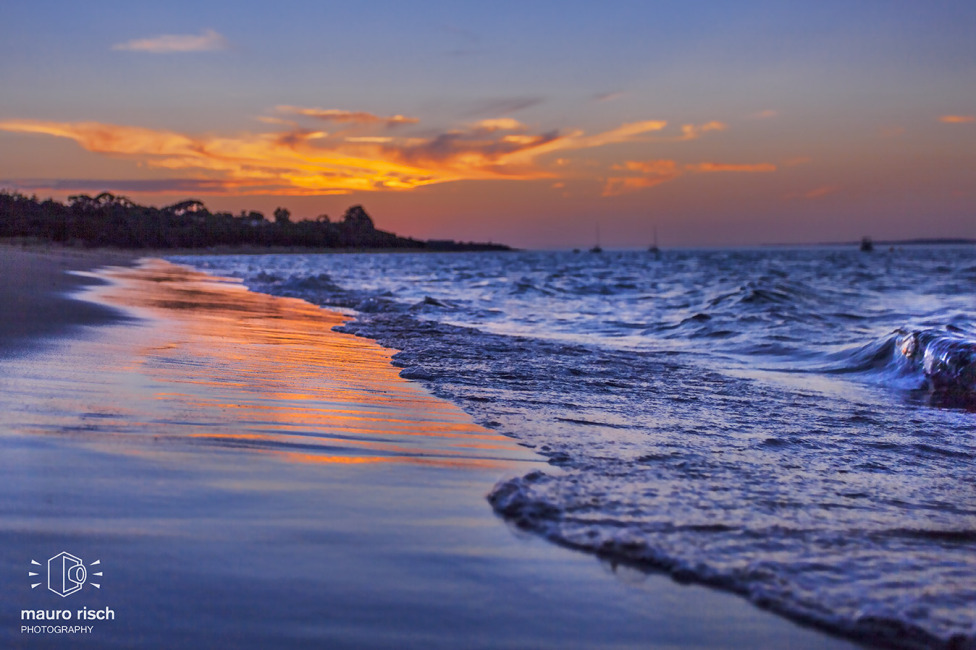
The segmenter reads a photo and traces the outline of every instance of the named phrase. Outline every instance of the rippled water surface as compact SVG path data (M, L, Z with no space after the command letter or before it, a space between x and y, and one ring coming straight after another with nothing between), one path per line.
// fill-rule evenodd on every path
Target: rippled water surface
M976 645L976 251L971 247L913 247L869 254L843 249L820 249L581 254L562 253L313 255L192 257L179 260L216 274L240 277L252 289L349 309L358 317L343 328L403 351L394 358L406 377L422 380L438 394L451 398L487 425L545 453L554 467L497 485L489 499L502 516L554 541L735 591L783 614L861 638L907 646Z

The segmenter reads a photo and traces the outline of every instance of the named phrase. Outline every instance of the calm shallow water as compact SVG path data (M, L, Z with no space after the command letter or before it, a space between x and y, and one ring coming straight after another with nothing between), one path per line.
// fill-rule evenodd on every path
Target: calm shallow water
M976 253L972 247L920 247L870 255L842 249L715 251L585 254L566 253L225 256L177 259L209 272L241 278L251 289L353 310L358 319L343 327L397 349L403 376L420 380L474 414L480 422L533 446L555 467L499 484L489 497L501 515L556 542L671 572L678 579L707 583L738 592L775 611L861 638L931 646L976 643L976 484L973 470L976 448Z

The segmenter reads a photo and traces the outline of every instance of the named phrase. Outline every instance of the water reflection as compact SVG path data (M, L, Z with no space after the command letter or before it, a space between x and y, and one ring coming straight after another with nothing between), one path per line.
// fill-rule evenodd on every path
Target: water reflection
M145 260L136 268L111 268L98 273L112 283L91 289L86 297L131 311L143 319L140 325L115 328L112 342L89 342L79 367L42 370L35 362L32 371L38 381L63 379L78 371L77 382L42 409L22 409L17 426L23 432L73 434L119 443L121 435L153 436L155 440L249 450L301 463L370 463L393 462L451 466L496 466L531 457L523 447L473 423L464 412L400 377L389 361L395 352L364 339L331 330L348 318L299 300L253 293L234 280L217 278L160 260ZM26 396L41 393L22 377L17 384Z

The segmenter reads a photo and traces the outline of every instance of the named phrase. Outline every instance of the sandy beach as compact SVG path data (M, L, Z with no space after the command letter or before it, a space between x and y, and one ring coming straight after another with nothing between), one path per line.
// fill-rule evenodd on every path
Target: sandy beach
M23 648L849 648L855 645L767 613L739 597L601 561L515 531L494 515L484 496L498 480L535 471L558 471L530 450L473 422L462 410L398 375L388 348L331 329L348 318L298 300L252 293L239 284L158 260L129 255L0 247L0 448L0 467L7 496L0 510L0 545L3 549L0 646ZM70 595L51 593L49 560L67 552L86 566L86 577ZM26 621L24 611L68 611L72 620ZM101 612L103 619L78 620L81 612Z
M123 316L116 310L86 301L64 299L64 295L97 281L71 273L88 270L96 266L113 263L123 263L135 259L136 255L112 251L93 251L47 246L20 247L0 244L0 302L3 306L3 317L0 321L0 354L35 344L44 337L65 332L75 326L94 325L118 319Z

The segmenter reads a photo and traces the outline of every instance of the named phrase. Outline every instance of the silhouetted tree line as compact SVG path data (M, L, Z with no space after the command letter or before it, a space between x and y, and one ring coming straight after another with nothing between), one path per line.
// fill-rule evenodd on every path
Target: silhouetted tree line
M447 240L425 241L402 237L375 228L372 220L361 205L350 207L340 221L332 222L326 214L310 221L292 221L289 211L283 208L275 209L273 222L257 211L242 211L236 215L226 212L211 213L201 201L187 200L162 208L140 206L126 198L105 192L93 198L86 195L70 196L67 204L5 191L0 193L0 238L21 237L94 247L149 248L204 248L218 246L271 246L325 248L381 248L435 250L509 250L506 246L494 244L462 243Z

